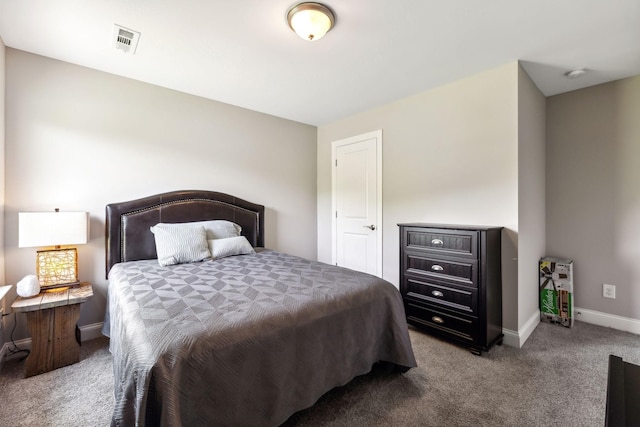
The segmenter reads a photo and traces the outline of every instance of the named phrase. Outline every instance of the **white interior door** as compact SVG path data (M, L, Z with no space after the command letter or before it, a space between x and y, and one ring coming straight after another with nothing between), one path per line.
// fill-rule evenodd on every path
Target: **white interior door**
M376 131L370 133L334 142L332 146L333 162L333 251L334 264L382 277L382 263L381 154L382 131Z

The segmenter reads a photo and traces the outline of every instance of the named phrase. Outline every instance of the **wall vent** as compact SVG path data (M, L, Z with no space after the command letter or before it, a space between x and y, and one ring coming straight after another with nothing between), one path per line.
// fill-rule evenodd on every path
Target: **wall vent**
M135 54L139 39L140 33L130 29L114 24L113 38L113 46L117 49L121 50L126 53Z

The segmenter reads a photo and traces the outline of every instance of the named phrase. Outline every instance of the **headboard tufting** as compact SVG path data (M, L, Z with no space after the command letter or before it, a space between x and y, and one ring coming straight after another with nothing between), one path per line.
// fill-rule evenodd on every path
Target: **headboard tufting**
M188 190L163 193L129 201L107 204L106 209L106 273L107 277L112 266L119 262L157 258L154 237L149 228L159 222L174 223L221 219L228 220L236 223L242 227L242 233L254 247L264 247L264 206L255 204L224 193L199 190Z

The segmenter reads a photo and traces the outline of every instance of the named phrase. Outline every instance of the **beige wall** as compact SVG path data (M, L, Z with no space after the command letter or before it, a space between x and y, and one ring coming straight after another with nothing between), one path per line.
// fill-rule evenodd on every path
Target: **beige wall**
M331 142L379 129L383 132L383 277L397 285L399 280L399 234L397 223L414 221L505 226L508 237L503 240L504 328L518 330L517 236L518 232L518 64L516 62L323 126L318 128L318 259L325 262L331 260Z
M518 74L518 246L518 330L524 332L524 340L538 323L539 317L538 272L538 260L545 255L545 130L546 126L545 121L546 100L524 70L519 67Z
M638 76L547 98L547 249L549 254L574 259L575 289L575 305L581 308L640 320L640 76ZM616 285L616 300L602 298L602 283Z
M6 272L8 283L14 283L27 274L34 274L35 248L17 248L17 215L19 211L62 210L87 210L91 216L91 238L89 244L79 247L80 279L94 282L96 295L82 310L80 326L102 321L105 307L106 281L104 275L104 212L106 204L179 189L204 189L228 193L266 206L266 246L312 259L316 259L316 128L263 114L8 48L6 54L6 131Z

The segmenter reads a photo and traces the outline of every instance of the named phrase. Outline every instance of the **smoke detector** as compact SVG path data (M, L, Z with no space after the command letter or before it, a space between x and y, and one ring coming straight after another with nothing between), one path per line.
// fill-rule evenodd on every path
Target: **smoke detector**
M588 70L584 68L579 68L581 69L576 69L568 71L564 74L566 78L571 79L575 79L583 77L587 72Z
M114 24L113 34L112 39L113 46L117 49L121 50L125 53L135 54L135 53L140 35L140 33L130 29Z

